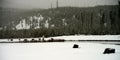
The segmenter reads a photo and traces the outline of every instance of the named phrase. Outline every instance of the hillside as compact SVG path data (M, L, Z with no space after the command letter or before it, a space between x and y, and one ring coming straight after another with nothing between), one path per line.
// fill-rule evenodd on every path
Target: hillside
M38 37L43 36L43 35L47 37L50 36L68 35L81 34L103 34L120 34L120 26L119 21L120 23L119 13L119 6L115 5L114 6L110 5L112 6L105 6L87 7L80 8L78 7L63 7L48 9L41 9L27 10L23 10L7 9L1 8L0 12L2 13L0 17L0 34L0 38L11 38L28 37ZM9 36L6 36L7 35Z

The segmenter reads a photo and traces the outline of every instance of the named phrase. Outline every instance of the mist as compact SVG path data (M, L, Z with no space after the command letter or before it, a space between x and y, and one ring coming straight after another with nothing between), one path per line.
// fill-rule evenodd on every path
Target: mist
M0 5L1 7L10 8L15 8L26 9L41 8L46 9L51 7L51 3L54 8L56 7L56 2L57 0L0 0ZM87 7L99 5L117 5L118 4L118 0L58 0L59 3L59 7L69 6L76 7Z

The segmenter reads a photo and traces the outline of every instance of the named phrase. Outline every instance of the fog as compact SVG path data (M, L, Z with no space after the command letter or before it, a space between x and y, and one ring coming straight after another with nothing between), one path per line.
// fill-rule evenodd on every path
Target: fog
M0 6L8 8L19 8L26 9L41 8L50 8L52 3L53 8L54 7L56 7L56 2L57 0L5 0L0 0ZM118 4L118 0L59 0L57 1L59 1L59 6L61 7L65 6L80 7L86 7L100 5L114 5Z

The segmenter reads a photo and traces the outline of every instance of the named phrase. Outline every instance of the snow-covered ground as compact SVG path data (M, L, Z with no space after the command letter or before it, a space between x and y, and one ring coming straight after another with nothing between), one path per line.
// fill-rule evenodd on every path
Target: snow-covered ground
M92 43L88 43L72 42L56 42L52 43L1 43L0 46L0 60L120 60L120 46L118 45L114 45L102 44ZM105 48L114 48L116 49L116 53L114 54L103 54L103 52ZM77 49L75 49L71 48L73 47L73 44L77 44L81 47Z
M51 37L55 39L59 39L72 40L120 40L120 35L73 35L71 36L63 36Z

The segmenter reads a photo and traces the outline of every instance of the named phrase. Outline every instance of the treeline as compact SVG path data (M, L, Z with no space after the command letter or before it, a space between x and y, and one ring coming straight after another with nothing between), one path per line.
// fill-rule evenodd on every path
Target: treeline
M74 26L74 28L66 27L67 28L61 27L63 28L51 28L47 29L49 28L36 29L26 30L27 29L21 30L0 30L0 39L9 38L9 39L14 38L31 38L44 37L42 36L49 37L59 36L66 35L72 35L79 34L92 35L99 35L112 34L112 35L115 34L120 34L120 32L109 32L111 31L103 32L98 31L100 32L97 31L99 30L85 33L79 30L79 28L75 28Z
M63 28L48 28L50 29L46 28L41 28L43 29L35 29L25 30L27 29L21 30L0 30L0 34L1 32L0 36L1 40L3 38L27 38L36 37L40 37L45 36L46 37L57 36L68 35L73 34L72 30L70 34L69 32L70 30L67 31ZM65 33L65 31L66 31L66 32Z
M43 28L36 29L32 29L24 30L26 29L20 30L16 30L18 29L12 30L10 29L14 28L9 25L8 28L1 30L0 31L0 38L23 38L38 37L42 37L44 35L45 37L56 36L67 35L84 34L89 35L87 34L92 35L99 35L112 34L112 35L116 34L120 34L120 22L119 11L120 13L119 8L119 6L115 5L117 6L101 6L86 8L70 7L60 7L56 9L48 9L44 10L30 13L28 14L26 12L26 15L30 15L30 14L33 15L33 14L34 13L34 15L37 15L39 13L44 17L43 22L39 23L44 25L42 26L44 26L45 22L46 21L48 17L52 19L48 21L49 25L49 28L41 27ZM63 23L62 19L64 19L64 21L66 24ZM51 25L54 25L54 27L51 27ZM14 21L19 21L17 20L16 20ZM13 25L15 25L14 23Z
M95 34L99 35L112 34L120 34L120 26L119 22L120 24L119 10L119 6L117 5L115 6L101 6L86 8L69 7L62 7L57 9L53 9L52 12L52 16L54 16L53 18L50 22L50 23L54 23L56 27L62 27L60 26L67 28L66 31L69 30L70 35L71 33L74 34ZM67 26L65 26L61 23L59 23L57 22L61 22L62 18L66 19L65 21L67 24Z

